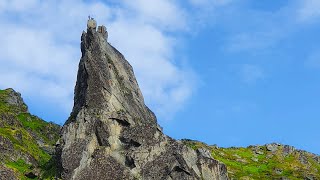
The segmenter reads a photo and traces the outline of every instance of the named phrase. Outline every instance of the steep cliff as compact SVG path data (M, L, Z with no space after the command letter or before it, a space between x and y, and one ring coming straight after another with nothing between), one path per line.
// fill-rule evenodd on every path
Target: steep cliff
M0 180L29 179L50 179L56 175L54 150L54 146L59 137L59 133L60 127L57 125L52 123L48 123L37 117L30 114L27 106L24 102L20 94L12 89L8 89L4 90L0 90Z
M228 179L226 166L200 151L196 151L173 139L163 134L162 130L158 124L155 116L145 104L131 65L125 60L124 56L107 42L107 32L104 26L96 27L96 22L92 18L88 22L87 32L83 32L81 39L81 48L82 56L80 61L75 90L74 105L71 115L63 127L59 146L61 175L62 179L75 179L79 180L96 179L179 179Z

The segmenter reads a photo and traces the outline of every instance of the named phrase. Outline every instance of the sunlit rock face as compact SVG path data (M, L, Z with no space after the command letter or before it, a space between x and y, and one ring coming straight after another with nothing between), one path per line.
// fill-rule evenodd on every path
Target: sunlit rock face
M113 180L120 179L175 179L181 180L198 179L228 179L225 165L198 151L194 150L163 134L154 114L145 104L131 65L125 60L124 56L107 42L108 33L103 25L98 27L93 19L89 19L87 29L81 36L81 48L82 56L80 61L75 90L74 105L71 115L63 127L60 142L58 146L61 178L82 180L95 179Z

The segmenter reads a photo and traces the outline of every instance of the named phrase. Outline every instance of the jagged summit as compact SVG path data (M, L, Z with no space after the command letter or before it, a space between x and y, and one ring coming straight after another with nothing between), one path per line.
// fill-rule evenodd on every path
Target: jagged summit
M108 111L118 111L128 109L133 116L144 116L150 113L144 104L144 100L133 72L131 65L125 60L123 55L108 43L105 34L107 34L105 26L99 26L96 32L96 22L92 19L88 20L87 32L83 32L81 38L81 48L82 56L80 62L75 90L74 105L70 121L78 113L80 109L84 107L94 109L102 109L103 106Z
M124 56L108 43L106 28L100 25L96 31L97 24L94 19L89 18L86 32L81 35L81 48L82 56L80 60L77 81L75 88L74 106L70 117L62 129L60 145L59 145L62 179L161 179L227 179L226 167L222 164L200 151L195 151L181 143L163 134L154 114L145 104L131 65L125 60Z
M97 22L94 20L95 19L89 16L89 18L87 22L87 30L96 31L97 27ZM108 33L105 26L101 25L103 26L98 26L98 33L102 34L102 35L107 41L108 35Z

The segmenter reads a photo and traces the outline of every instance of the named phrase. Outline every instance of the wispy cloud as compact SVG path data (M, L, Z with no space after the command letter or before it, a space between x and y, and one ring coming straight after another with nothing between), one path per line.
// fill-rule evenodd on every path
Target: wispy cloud
M297 16L299 21L302 22L311 22L317 20L319 20L320 16L320 1L318 0L301 0L300 2L299 0L299 5L297 11Z
M225 49L229 51L243 51L249 52L266 49L276 45L280 43L287 38L291 37L305 27L306 23L311 24L318 22L320 22L320 0L294 0L282 4L277 8L268 11L266 10L262 11L250 6L240 6L234 9L231 14L226 14L225 21L220 21L218 25L226 26L230 29L230 24L233 24L233 30L227 29L231 32L229 38L226 40ZM230 18L231 15L234 18Z
M235 25L234 29L230 32L230 36L227 38L226 43L224 47L228 51L238 52L239 51L252 53L253 52L262 50L267 49L277 44L296 32L298 28L294 18L295 16L294 9L292 4L288 4L287 6L271 12L268 12L252 9L245 7L234 12L239 18L236 18L227 23L231 24L234 23ZM239 23L239 22L245 19L247 21Z
M50 0L46 1L34 0L6 0L0 2L0 22L1 28L0 63L4 65L0 67L0 88L12 87L22 92L25 96L34 97L39 103L50 104L58 110L67 114L71 110L77 65L80 57L79 43L82 30L86 27L85 23L88 15L95 17L99 24L104 24L108 27L110 42L124 54L133 66L145 97L149 105L156 109L156 113L163 119L168 118L168 114L173 114L181 107L194 91L194 73L189 69L181 65L175 57L174 50L179 44L179 39L168 34L187 31L189 23L186 12L175 1L163 0L149 1L145 0L116 2L108 5L102 1L86 1L66 0L56 1ZM60 123L65 120L59 119Z
M131 10L130 15L133 15L135 20L140 20L147 24L152 25L156 27L161 28L161 30L165 30L165 28L171 30L182 29L186 28L187 24L187 14L175 1L169 0L152 0L154 1L146 0L138 0L134 1L130 0L124 0L124 4L127 8L124 10Z
M109 30L109 42L121 51L134 67L138 80L148 104L152 106L161 119L167 118L169 114L173 114L181 108L194 91L197 84L195 74L190 67L185 66L176 58L175 49L180 46L180 38L174 34L197 32L197 28L213 24L228 29L227 38L224 45L225 49L232 52L253 52L273 46L286 37L296 28L295 17L316 18L318 8L312 8L319 5L316 0L305 0L298 6L289 5L275 12L269 13L244 9L244 5L237 9L233 5L242 2L237 0L192 0L186 1L193 11L184 9L182 1L173 0L141 0L133 1L127 0L121 1L111 0L108 4L101 0L63 0L59 1L49 0L45 1L39 0L1 0L0 5L0 32L3 36L0 36L0 63L5 65L0 67L0 88L10 87L17 89L27 96L36 98L43 103L53 104L58 109L68 114L72 105L73 89L76 77L77 64L80 57L79 44L81 31L86 27L85 23L88 15L91 15L97 19L99 24L105 24ZM261 79L265 72L246 66L240 70L245 82L252 82ZM221 19L217 18L222 9L224 17ZM239 21L246 18L246 22ZM42 89L40 94L37 90Z
M161 117L166 116L165 118L172 117L173 113L181 107L194 90L193 85L194 87L193 73L179 65L178 67L179 62L174 57L174 49L178 44L178 40L175 38L166 34L167 28L160 28L147 23L142 19L138 22L129 17L125 17L110 24L110 42L121 50L126 56L132 64L136 71L136 74L146 99ZM171 28L179 28L172 25L171 25Z

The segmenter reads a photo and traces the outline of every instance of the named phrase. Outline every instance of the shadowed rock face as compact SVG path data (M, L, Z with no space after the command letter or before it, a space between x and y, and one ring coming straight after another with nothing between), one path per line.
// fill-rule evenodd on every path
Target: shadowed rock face
M136 80L131 65L125 60L124 56L107 42L107 35L103 26L96 28L96 24L91 18L88 22L87 32L83 32L81 39L81 46L82 56L80 61L75 92L73 112L62 129L60 144L58 148L60 152L61 172L62 179L111 179L187 179L228 179L225 165L211 158L193 150L165 135L159 127L155 116L144 103L143 97Z

